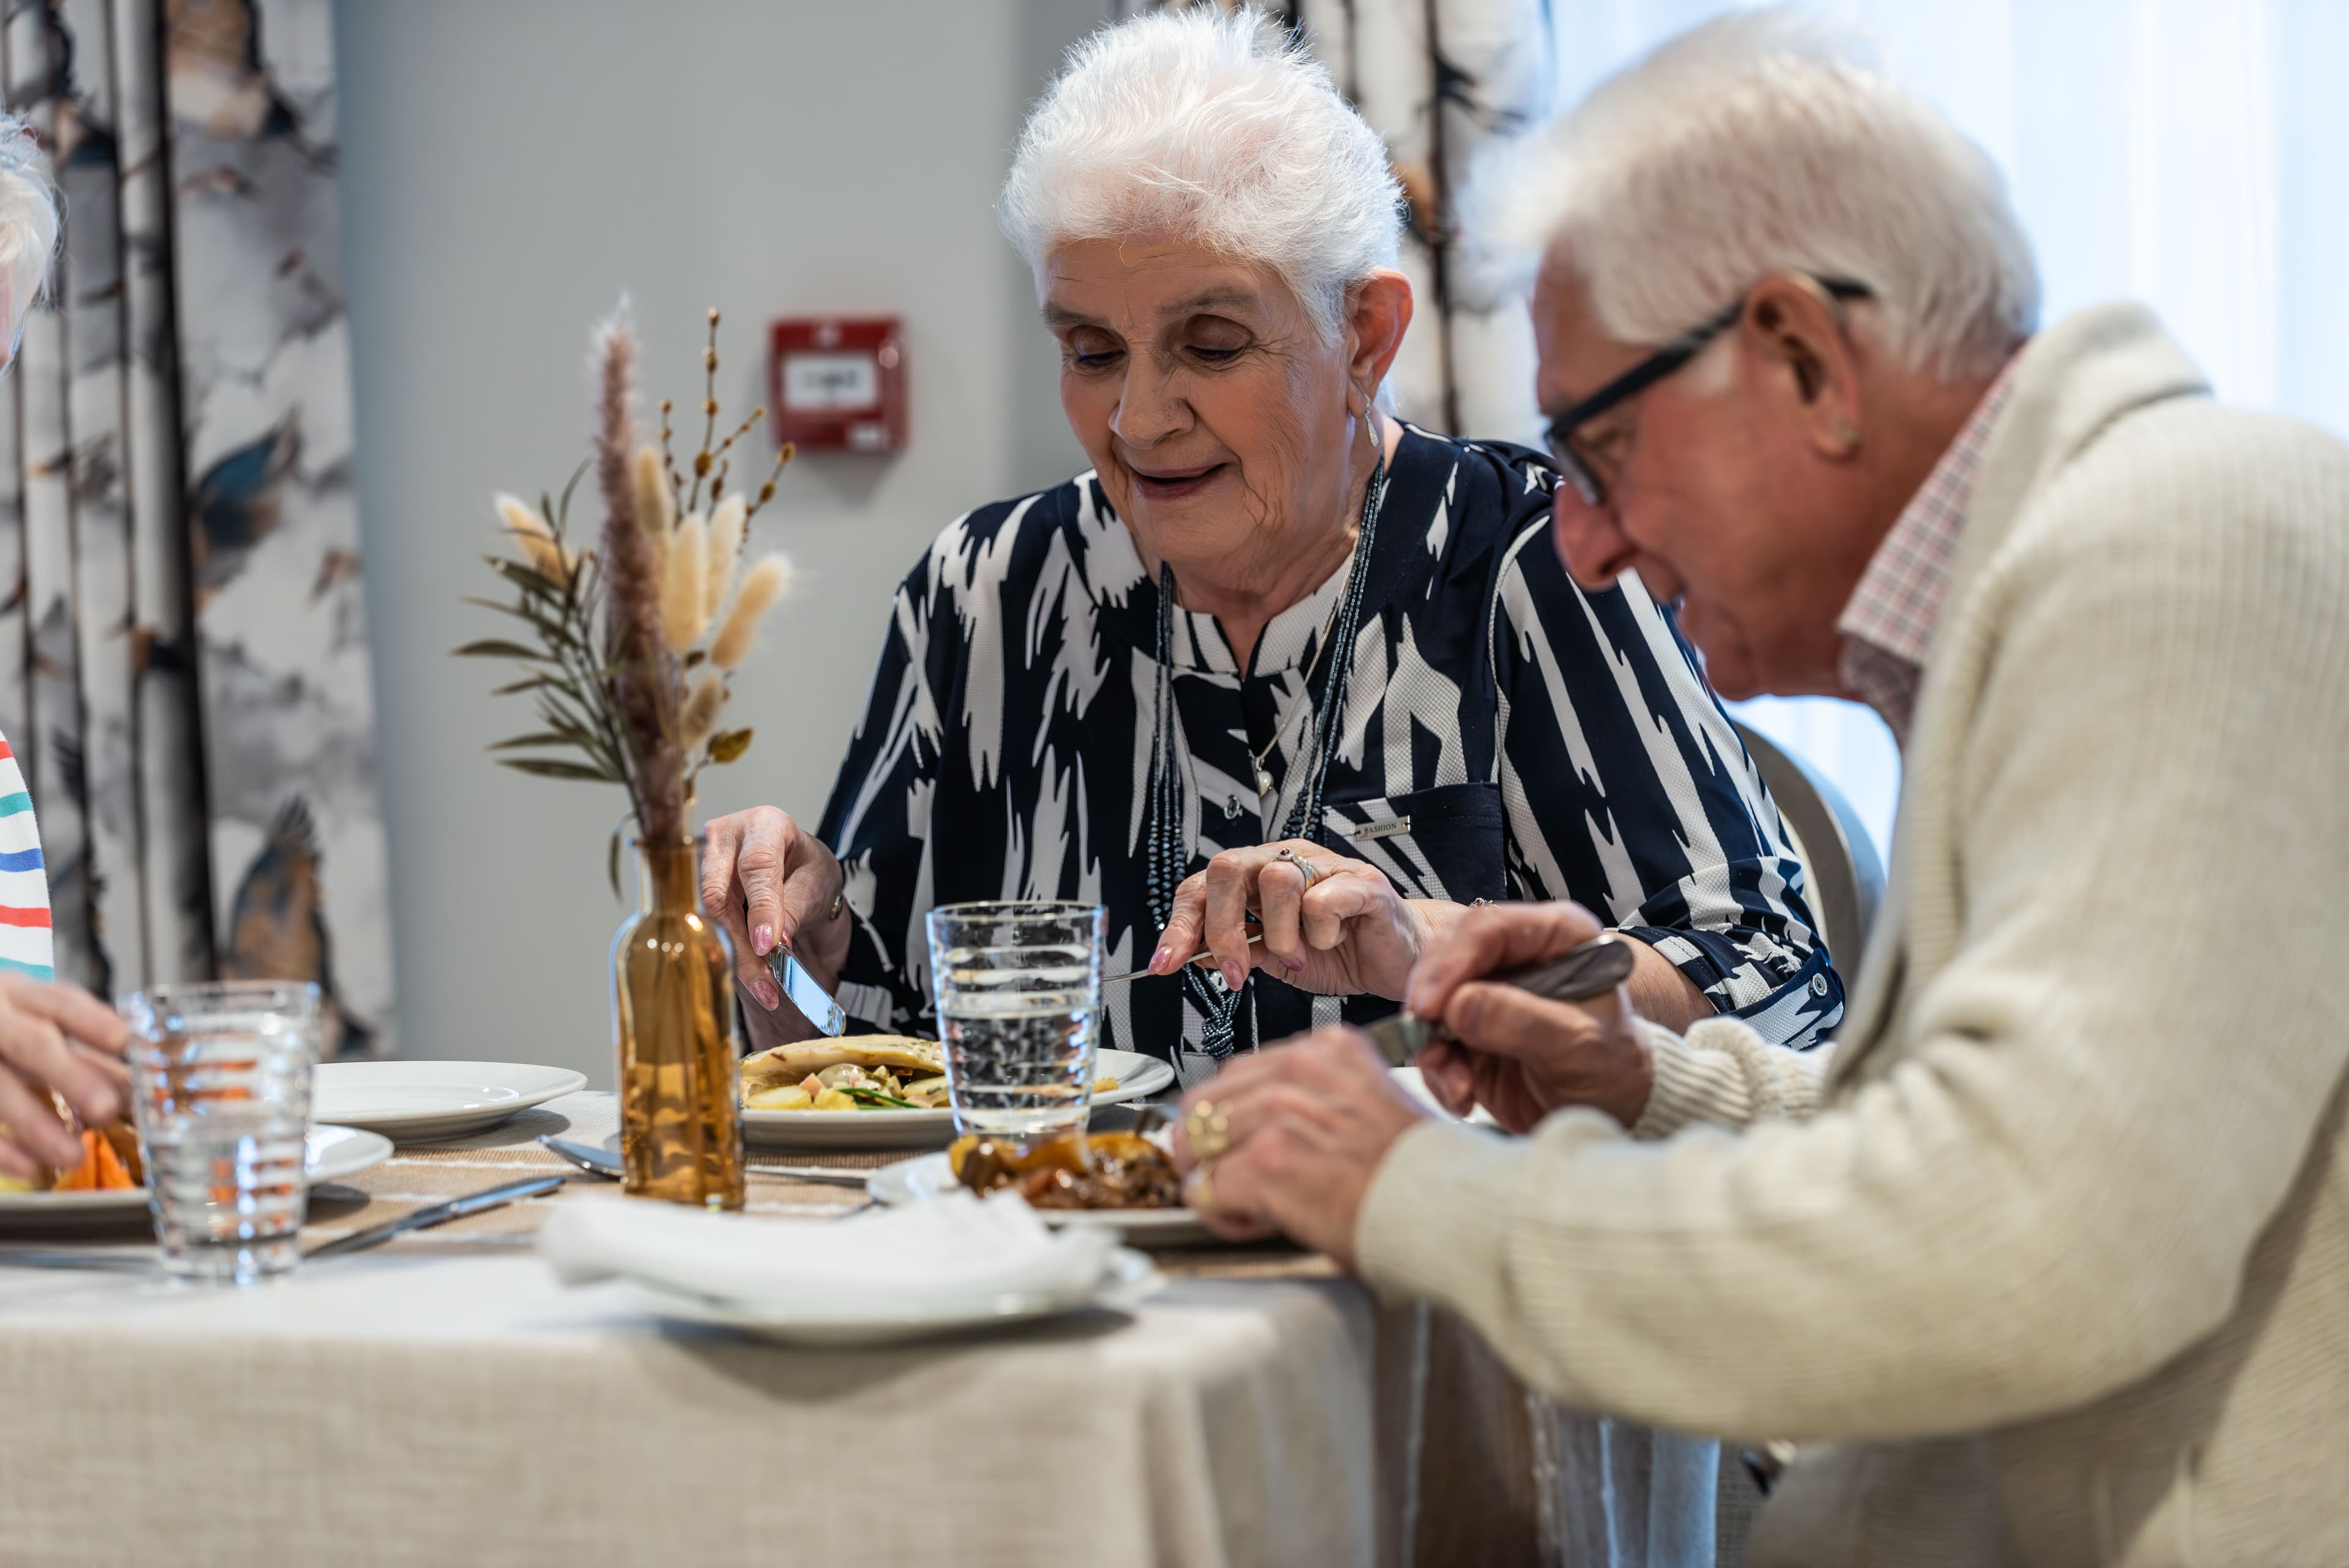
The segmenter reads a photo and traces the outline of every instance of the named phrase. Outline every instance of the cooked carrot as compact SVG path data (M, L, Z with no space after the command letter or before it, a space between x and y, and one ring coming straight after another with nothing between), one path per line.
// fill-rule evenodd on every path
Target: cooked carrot
M96 1188L102 1190L119 1190L130 1189L137 1185L109 1139L100 1133L85 1134L86 1139L95 1140L91 1146L96 1163Z
M104 1147L104 1141L98 1134L87 1131L80 1134L83 1149L83 1158L72 1169L60 1172L51 1190L61 1191L96 1190L101 1187L99 1149Z

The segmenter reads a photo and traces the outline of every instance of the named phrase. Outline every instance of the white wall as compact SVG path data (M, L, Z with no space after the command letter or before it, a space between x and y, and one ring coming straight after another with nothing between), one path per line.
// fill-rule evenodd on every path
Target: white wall
M702 310L724 310L722 396L741 413L762 398L764 323L778 315L894 311L906 317L914 440L897 458L804 457L787 472L755 543L785 548L816 575L813 588L778 614L737 689L736 715L759 732L745 761L705 776L707 813L771 801L812 822L821 810L867 682L890 590L945 521L969 505L1066 477L1082 462L1057 412L1050 352L1024 270L995 230L990 206L1020 114L1061 48L1100 16L1099 0L338 0L345 239L357 383L357 458L392 874L402 1042L409 1055L526 1060L574 1066L611 1086L606 950L621 912L605 884L605 841L624 804L616 790L525 778L492 765L483 745L533 725L516 700L487 697L502 670L446 650L499 628L457 596L489 591L492 491L558 488L585 451L587 330L626 291L644 337L647 400L697 399Z

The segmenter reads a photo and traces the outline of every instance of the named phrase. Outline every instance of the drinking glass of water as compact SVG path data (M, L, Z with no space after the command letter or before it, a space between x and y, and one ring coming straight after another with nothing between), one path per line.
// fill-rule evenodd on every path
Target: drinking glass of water
M181 1277L244 1283L289 1270L298 1262L298 1234L306 1209L305 1147L313 1073L320 1035L319 990L315 984L286 981L230 981L157 985L126 998L119 1005L134 1033L129 1051L132 1103L159 1243L167 1271Z
M959 1132L1026 1141L1083 1127L1089 1116L1094 1076L1105 915L1100 905L1052 900L949 904L927 914L927 928L933 981L950 1101Z

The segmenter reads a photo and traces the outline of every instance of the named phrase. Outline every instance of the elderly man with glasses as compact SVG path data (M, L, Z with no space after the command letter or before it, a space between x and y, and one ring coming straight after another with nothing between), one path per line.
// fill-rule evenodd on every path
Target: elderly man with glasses
M1586 504L1557 509L1557 542L1586 585L1633 572L1680 617L1723 692L1826 692L1869 701L1903 741L1906 768L1892 892L1833 1053L1793 1054L1723 1019L1675 1034L1639 1019L1620 992L1572 1004L1482 979L1598 939L1599 921L1564 903L1482 909L1416 966L1404 1003L1454 1035L1420 1060L1448 1107L1485 1106L1513 1137L1432 1119L1397 1090L1360 1036L1330 1029L1239 1065L1193 1096L1180 1140L1195 1201L1228 1231L1282 1228L1388 1289L1454 1307L1531 1382L1574 1405L1793 1449L1752 1549L1766 1563L2315 1563L2349 1560L2349 1136L2344 1136L2349 1016L2333 957L2349 839L2349 449L2304 426L2215 406L2195 369L2140 306L2097 306L2040 331L2030 251L1988 161L1914 99L1785 15L1744 15L1699 28L1600 88L1508 172L1495 223L1539 257L1533 305L1554 448Z

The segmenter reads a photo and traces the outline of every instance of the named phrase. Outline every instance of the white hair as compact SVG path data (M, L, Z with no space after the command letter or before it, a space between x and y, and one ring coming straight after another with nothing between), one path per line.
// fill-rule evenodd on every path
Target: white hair
M2036 325L2041 291L2032 252L1997 170L1981 150L1919 99L1871 67L1850 41L1795 11L1767 10L1728 15L1682 34L1606 81L1558 121L1480 168L1469 201L1478 241L1523 270L1552 248L1585 280L1595 317L1609 337L1631 344L1663 343L1733 303L1764 276L1790 271L1868 286L1878 308L1857 318L1907 365L1950 379L1994 369Z
M0 327L11 357L20 341L24 326L47 279L57 245L60 220L53 188L37 168L37 143L21 120L0 114L0 271L7 280L6 317Z
M1273 21L1254 8L1157 10L1099 30L1071 49L1066 65L1028 119L999 205L1003 229L1039 276L1050 249L1067 243L1132 238L1185 244L1270 268L1299 298L1326 342L1337 337L1348 288L1396 260L1402 229L1402 194L1380 138L1342 99L1326 70Z

